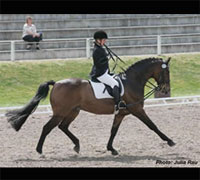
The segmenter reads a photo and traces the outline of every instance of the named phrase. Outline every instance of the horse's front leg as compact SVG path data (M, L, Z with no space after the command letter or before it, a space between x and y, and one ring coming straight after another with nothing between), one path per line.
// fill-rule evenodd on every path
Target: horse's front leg
M176 144L164 134L160 131L157 127L150 119L145 112L143 108L139 108L141 109L138 109L135 111L130 112L133 113L131 114L137 117L144 123L159 136L162 140L167 141L167 142L169 146L173 146Z
M124 116L125 115L119 115L121 114L115 116L111 131L111 135L108 142L107 146L107 150L112 152L112 155L118 155L117 149L116 151L113 147L113 143L114 137L115 137L117 132L122 120L123 120Z

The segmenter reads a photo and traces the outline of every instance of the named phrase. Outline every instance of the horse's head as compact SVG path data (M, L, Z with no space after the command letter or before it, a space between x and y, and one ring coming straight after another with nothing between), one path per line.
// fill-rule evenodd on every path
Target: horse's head
M159 87L161 92L166 94L168 93L170 89L170 84L169 86L170 81L169 68L169 63L171 58L167 58L169 59L166 61L160 62L156 67L156 69L153 75L153 76Z
M169 63L171 58L170 57L167 61L163 61L163 59L157 58L146 58L148 59L144 59L137 62L132 65L125 71L127 79L128 79L130 83L132 80L141 82L144 86L148 79L153 78L157 83L162 93L168 93L170 89L169 82L170 82L169 71Z

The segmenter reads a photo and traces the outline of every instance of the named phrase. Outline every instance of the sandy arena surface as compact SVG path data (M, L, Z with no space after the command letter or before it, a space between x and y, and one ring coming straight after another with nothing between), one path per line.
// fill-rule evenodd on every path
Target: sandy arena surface
M35 149L43 127L50 118L50 115L43 115L33 114L27 121L19 132L15 132L9 125L5 117L0 117L0 166L3 167L178 167L200 167L200 104L191 105L163 107L146 108L146 112L159 129L175 142L177 146L169 147L166 142L162 141L156 134L143 124L140 120L135 117L130 115L125 118L120 127L114 142L114 146L119 152L119 156L112 156L110 152L106 151L106 147L110 134L111 127L113 122L113 115L96 115L85 112L81 112L74 122L71 124L70 129L79 139L81 148L79 154L73 151L74 146L67 136L56 127L47 137L43 147L43 156L39 155ZM175 164L177 162L182 164Z

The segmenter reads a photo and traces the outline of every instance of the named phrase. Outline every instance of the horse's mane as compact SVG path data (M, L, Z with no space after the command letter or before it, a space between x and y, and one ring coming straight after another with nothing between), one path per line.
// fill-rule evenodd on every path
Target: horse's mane
M145 66L159 62L163 62L163 59L161 58L156 58L152 57L154 58L148 58L138 61L130 66L125 70L125 73L132 71L139 71L140 69L145 67Z

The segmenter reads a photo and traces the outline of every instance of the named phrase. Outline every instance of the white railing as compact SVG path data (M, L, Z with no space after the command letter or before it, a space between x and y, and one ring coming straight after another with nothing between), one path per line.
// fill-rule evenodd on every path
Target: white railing
M86 50L86 58L90 58L90 53L91 53L90 49L91 49L90 43L92 39L93 38L69 38L65 39L47 39L42 41L42 43L53 42L59 42L66 41L70 42L70 41L74 42L81 41L79 40L84 41L87 43L85 44ZM15 48L17 43L22 43L26 44L29 43L22 40L14 40L10 41L8 40L6 41L0 41L0 43L9 43L10 45L10 58L11 56L10 60L13 61L15 61L15 54L16 50ZM38 42L31 42L32 44L36 44Z
M161 55L161 36L159 34L157 37L157 55Z
M196 104L200 104L200 95L196 96L191 96L177 97L173 97L161 98L147 99L145 102L145 107L155 107L168 106L181 105Z
M192 33L188 34L174 34L156 35L152 35L134 36L123 36L113 37L109 37L109 41L127 39L138 39L142 40L143 39L157 39L157 55L161 55L162 53L162 38L170 38L168 37L179 38L189 36L200 37L200 33ZM86 58L90 58L91 56L91 41L93 41L93 39L91 38L69 38L65 39L48 39L41 41L44 42L54 42L71 41L76 42L82 40L80 41L85 41L86 57ZM0 41L0 43L10 43L10 47L11 61L14 61L15 59L15 47L16 43L27 43L22 40L15 40L11 41ZM134 48L134 44L129 46L133 46ZM142 46L146 46L144 45L139 45ZM182 44L184 44L183 42ZM175 43L174 45L176 45ZM181 43L180 44L181 46Z
M161 98L147 99L144 104L144 106L145 108L154 107L173 106L184 105L196 104L200 104L200 95L196 96L193 96L177 97ZM49 105L40 105L34 113L35 114L52 114L51 106ZM0 117L3 117L7 111L21 108L23 106L17 106L13 107L4 107L0 108Z

